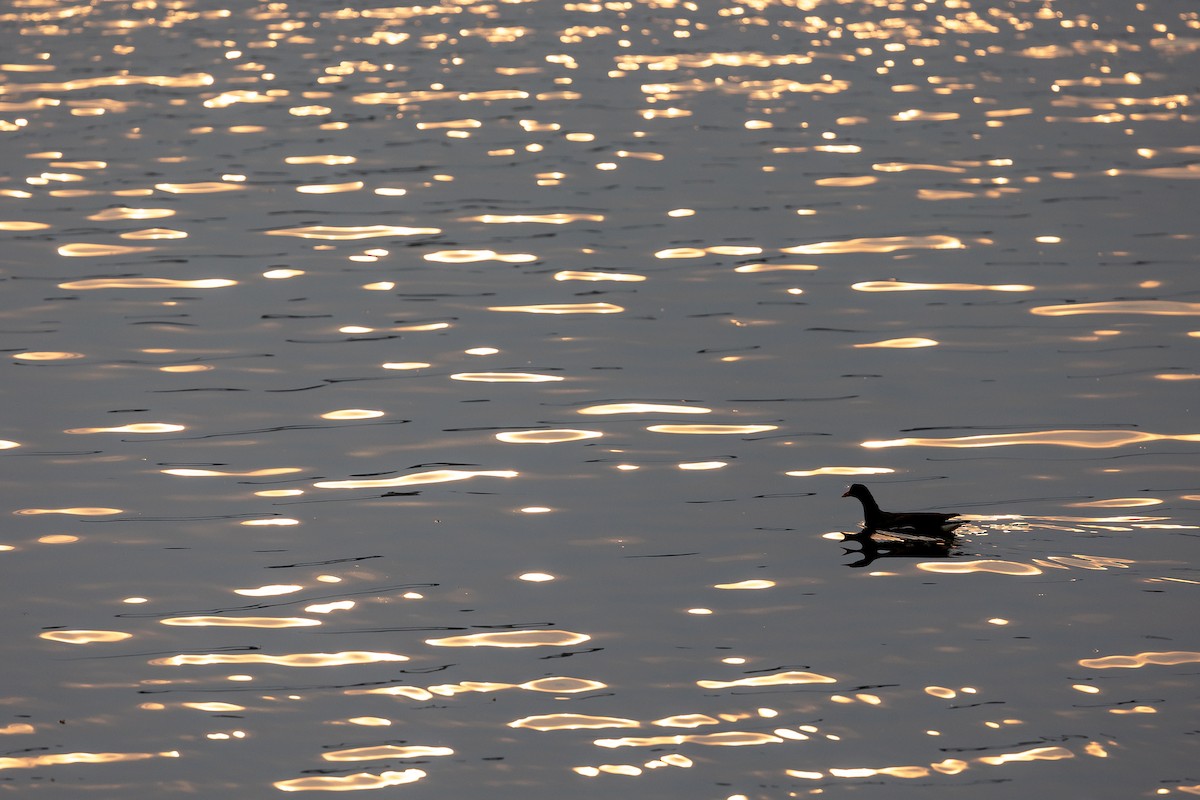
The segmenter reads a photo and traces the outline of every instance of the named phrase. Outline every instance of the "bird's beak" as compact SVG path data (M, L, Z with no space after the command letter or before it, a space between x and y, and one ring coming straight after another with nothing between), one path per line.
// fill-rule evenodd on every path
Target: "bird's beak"
M847 491L843 493L842 498L850 496L850 490L847 490Z

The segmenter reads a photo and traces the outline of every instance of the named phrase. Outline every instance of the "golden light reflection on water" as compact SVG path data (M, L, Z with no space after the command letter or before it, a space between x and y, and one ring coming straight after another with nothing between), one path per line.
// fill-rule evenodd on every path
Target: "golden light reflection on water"
M426 773L419 769L411 768L400 771L386 771L379 774L365 773L358 773L347 775L308 777L274 782L272 786L281 791L351 791L384 789L388 787L414 783L426 777Z
M1003 434L987 434L961 437L941 438L907 438L892 440L862 442L861 446L872 449L893 447L912 446L958 448L982 448L1019 445L1049 445L1093 449L1112 448L1153 441L1200 441L1200 434L1157 434L1140 431L1112 430L1071 430L1067 429Z
M754 264L742 265L735 268L734 271L740 273L765 273L779 271L815 271L821 268L817 265L804 264L758 263Z
M565 314L611 314L624 312L625 308L611 303L599 302L595 303L559 303L506 306L494 306L488 307L489 311L556 315Z
M604 215L598 214L576 213L527 214L509 215L488 214L461 218L465 221L476 221L488 224L537 223L559 225L579 221L601 222L605 219Z
M447 756L454 754L454 750L448 747L419 745L381 745L377 746L343 749L322 753L322 759L337 762L375 760L398 758L410 759L414 758Z
M1015 284L989 285L966 283L919 283L891 280L887 281L869 281L852 284L851 288L857 291L868 292L929 291L977 291L1020 292L1031 291L1037 288L1031 285Z
M642 282L647 280L646 276L637 274L589 271L564 270L554 274L554 279L558 281L575 281L598 282L608 281L617 282Z
M157 666L199 666L221 664L269 664L278 666L304 668L334 667L352 665L409 661L408 656L391 653L363 651L346 651L335 653L300 653L280 655L273 655L258 653L211 653L185 654L149 660L149 664Z
M809 470L798 470L785 472L786 475L794 477L807 477L827 475L838 475L843 476L888 474L895 473L894 469L883 467L828 466Z
M778 426L770 425L705 424L664 424L648 426L646 430L657 433L689 435L743 435L766 432L778 429Z
M521 444L550 444L583 440L602 437L603 432L573 429L545 429L543 430L515 431L494 434L497 440L508 443Z
M729 681L709 680L696 680L697 685L705 688L716 689L723 688L772 686L835 683L838 679L815 673L799 671L786 671L779 673L757 676Z
M592 638L585 634L559 630L523 630L519 631L500 631L424 640L426 644L439 647L488 647L519 648L549 646L567 646L588 641Z
M245 186L234 183L211 181L203 181L187 183L165 183L155 184L155 189L171 194L210 194L244 190Z
M512 478L517 476L519 472L507 470L483 470L479 471L457 470L435 470L383 479L323 481L312 484L318 488L338 489L381 488L461 481L479 477L489 477Z
M561 376L533 373L511 372L463 372L450 375L451 379L461 381L495 383L529 383L558 382L566 379Z
M441 233L439 228L413 228L400 226L372 225L370 226L312 226L296 228L288 228L266 231L266 235L337 241L345 241L384 237L423 235L431 235Z
M774 581L761 579L750 579L733 583L719 584L715 584L713 588L729 590L760 590L774 587L776 584Z
M1200 315L1200 303L1193 303L1177 301L1142 300L1130 300L1089 303L1077 303L1048 306L1040 306L1030 309L1030 313L1041 316L1067 316L1087 314L1141 314L1167 316L1189 316Z
M440 251L426 254L422 257L427 261L454 264L493 261L504 263L528 263L538 260L536 255L525 253L501 253L488 249L479 249L477 250L456 250Z
M728 731L711 734L681 734L650 737L628 737L612 739L598 739L593 742L596 746L608 748L631 747L653 747L665 745L694 744L705 746L731 747L752 746L783 743L784 739L773 734L737 731Z
M340 420L347 420L370 419L379 418L385 416L385 412L377 410L359 409L342 409L338 410L326 412L319 415L321 419Z
M911 349L930 347L940 344L935 340L919 337L907 337L877 341L879 342L854 344L853 348Z
M1190 651L1167 651L1165 652L1146 652L1133 655L1115 655L1089 659L1083 659L1078 662L1082 667L1097 669L1124 668L1139 668L1151 665L1173 666L1181 664L1200 663L1200 652Z
M277 596L294 593L303 589L304 587L294 584L273 584L250 588L241 588L233 590L235 594L253 597L264 597Z
M125 753L113 752L77 752L18 757L0 757L0 769L32 768L57 765L78 764L99 764L138 761L155 758L178 758L181 754L177 751L154 752L129 752Z
M62 289L92 290L118 288L147 289L209 289L222 288L237 285L236 281L218 278L189 280L158 278L96 278L65 282L58 285Z
M621 718L568 713L561 713L526 717L507 723L509 727L518 728L527 728L540 731L612 728L635 728L640 727L640 723L635 720Z
M601 404L577 409L576 413L586 415L636 414L645 413L665 413L702 414L711 413L711 409L700 406L694 406L679 404L646 403L631 402L627 403Z
M808 255L854 253L888 253L906 249L963 249L966 245L955 237L944 235L925 236L871 237L856 238L840 241L828 241L790 247L781 249L783 253Z
M152 251L156 248L148 247L117 245L109 245L94 243L74 243L60 246L57 250L58 254L65 257L94 257L127 255Z
M77 516L104 516L122 513L123 509L104 507L70 507L66 508L29 508L19 509L12 512L17 515L30 515L59 514Z
M1032 565L1002 560L924 562L917 564L918 569L930 572L945 574L986 573L1019 576L1033 576L1042 574L1041 570Z
M280 468L267 468L239 472L189 468L176 468L161 470L162 474L185 477L263 477L295 473L303 471L299 468L291 467L282 467Z
M244 520L239 522L238 525L253 527L268 527L277 526L282 527L299 525L300 521L294 518L278 517L272 518Z
M13 359L33 361L46 361L67 360L83 358L85 354L72 352L54 351L29 351L31 352L17 353L12 355Z
M131 638L132 634L126 632L95 630L59 630L40 633L40 638L63 643L76 644L111 643L125 640Z
M188 617L173 617L160 620L160 624L171 626L186 627L242 627L266 629L295 628L321 625L321 621L306 618L266 617L249 617L192 616Z
M572 694L592 691L607 688L606 684L595 680L561 676L552 676L517 684L494 682L466 681L455 684L443 684L424 687L404 685L396 685L370 689L349 689L344 692L348 695L380 695L394 697L402 697L419 701L429 700L435 696L450 697L458 694L471 693L489 693L513 689L556 694Z

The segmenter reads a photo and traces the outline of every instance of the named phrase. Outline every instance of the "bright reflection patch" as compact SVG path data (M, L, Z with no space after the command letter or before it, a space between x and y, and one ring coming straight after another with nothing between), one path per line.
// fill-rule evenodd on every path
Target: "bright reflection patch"
M222 471L201 469L174 468L159 471L163 474L187 477L263 477L300 472L301 468L268 468L239 472Z
M678 404L666 404L630 402L590 406L578 409L576 413L586 415L636 414L643 413L703 414L711 413L711 409L700 406L693 406Z
M640 723L636 720L613 717L580 714L562 713L526 717L507 723L510 728L526 728L541 731L570 729L633 728L640 727Z
M847 240L819 242L805 245L800 245L781 249L784 253L805 255L851 253L888 253L904 249L961 249L965 247L962 241L954 237L943 235L931 235L929 236L909 236L868 238L856 238Z
M605 219L603 215L597 214L575 213L550 213L548 214L522 215L499 215L489 214L460 218L464 221L476 221L488 224L537 223L558 225L576 221L582 221L601 222Z
M1019 576L1030 576L1043 574L1041 570L1031 565L999 560L981 560L968 562L951 561L924 562L917 564L918 568L925 571L944 574L989 573Z
M776 735L753 732L728 731L719 733L686 735L682 734L648 737L628 737L616 739L599 739L592 742L597 746L608 748L657 746L662 745L693 744L709 746L750 746L780 743L786 741Z
M601 302L597 303L575 303L539 304L508 306L497 306L487 307L491 311L542 314L608 314L624 312L625 308L613 304Z
M1065 316L1085 314L1142 314L1171 316L1200 315L1200 303L1192 303L1176 301L1140 300L1136 301L1118 301L1041 306L1030 309L1030 313L1041 316Z
M756 579L751 579L734 583L716 584L713 588L729 590L760 590L774 587L776 585L775 581Z
M99 278L65 282L57 285L62 289L88 290L114 288L147 289L204 289L221 288L237 285L236 281L225 279L211 279L183 280L160 278Z
M67 360L83 358L84 354L80 353L60 351L28 351L28 352L13 354L12 357L19 360L40 361Z
M1082 667L1097 669L1120 668L1138 668L1150 665L1158 665L1171 666L1189 663L1200 663L1200 652L1190 651L1168 651L1164 652L1146 652L1135 655L1115 655L1091 659L1083 659L1078 662Z
M1118 447L1145 442L1163 440L1188 441L1200 441L1200 434L1185 434L1173 435L1134 431L1108 430L1051 430L1004 434L991 434L940 439L936 438L908 438L892 440L862 442L861 446L868 448L881 448L903 446L916 446L962 448L979 448L1018 445L1051 445L1095 449Z
M692 435L714 435L751 434L777 430L777 426L771 425L744 425L722 424L665 424L649 426L645 430L658 433Z
M662 727L694 728L708 725L719 724L720 720L704 714L687 714L677 715L652 721L651 724Z
M435 757L453 755L454 751L450 747L417 745L380 745L376 746L355 748L342 750L328 751L321 754L324 760L339 762L348 761L359 761L398 758L405 759L427 757Z
M132 634L126 632L97 630L59 630L40 633L39 638L45 639L62 643L77 644L108 643L121 641L131 638Z
M857 291L868 292L927 291L979 291L1020 292L1031 291L1037 288L1031 285L1015 284L987 285L964 283L916 283L892 280L888 281L869 281L852 284L851 288Z
M156 753L130 752L126 753L106 752L93 753L87 752L62 753L33 756L0 758L0 769L25 768L71 764L94 764L136 761L159 757L176 758L180 756L176 750Z
M341 489L380 488L460 481L478 477L492 477L509 478L516 477L519 473L515 471L494 471L436 470L383 479L328 481L313 483L316 488Z
M641 282L646 280L645 276L636 274L565 270L556 273L553 277L558 281L575 281L598 282L604 281L621 282Z
M986 756L979 758L979 762L990 765L1000 765L1011 762L1018 762L1044 760L1057 760L1073 758L1075 753L1063 747L1040 747L1015 753L1002 754L997 756Z
M441 233L441 228L414 228L380 225L369 226L314 226L266 231L267 235L338 241L382 237L415 235L422 234L431 235Z
M422 257L427 261L445 263L470 263L486 261L497 261L505 263L527 263L537 260L537 255L522 253L506 254L484 249L486 250L456 250L442 251L426 254Z
M562 376L549 375L533 373L505 372L466 372L453 374L449 377L454 380L473 382L504 383L526 383L557 382L565 380Z
M595 680L570 677L545 677L517 685L522 689L550 693L577 693L607 688L606 684Z
M184 654L148 661L152 665L175 666L191 666L221 664L270 664L280 666L306 668L409 661L409 657L392 653L361 651L346 651L335 653L301 653L281 655L272 655L256 653L243 654L221 653L199 654Z
M232 617L210 616L192 616L167 618L160 620L160 624L171 626L196 627L244 627L270 629L304 627L321 625L320 621L306 618L266 617Z
M940 344L935 340L917 337L909 337L905 338L889 339L871 343L862 343L853 345L854 348L874 348L897 349L911 349L935 346Z
M560 630L523 630L491 632L425 640L428 645L442 647L475 647L480 646L514 648L545 646L565 646L577 644L590 640L589 635Z
M109 245L90 243L73 243L61 246L57 250L58 254L65 257L92 257L126 255L134 253L153 251L153 247Z
M822 467L811 470L798 470L785 472L786 475L796 477L807 477L825 475L863 475L886 474L894 473L894 469L878 467L864 467L834 466L832 467Z
M419 769L407 769L401 772L386 771L379 774L359 773L348 775L308 777L274 782L272 786L282 791L343 791L380 789L404 784L413 783L426 777L426 773Z
M796 671L788 671L774 674L757 676L729 681L705 680L696 681L697 685L706 688L728 688L752 686L768 686L835 683L837 679L830 677L810 672Z
M752 273L782 271L815 271L821 268L817 265L803 264L755 263L736 267L734 271L740 273Z
M603 432L573 429L551 429L549 430L535 430L504 432L496 434L495 438L506 443L529 444L548 444L575 441L603 437Z
M244 190L245 186L229 183L213 181L206 182L178 183L167 183L155 184L154 188L171 194L202 194L226 192Z
M78 516L102 516L122 513L122 509L103 507L71 507L67 508L32 508L18 509L12 513L23 516L27 515L60 514Z
M234 593L243 596L259 597L278 596L293 593L302 590L304 586L292 584L273 584L259 587L234 589Z
M385 412L376 410L358 409L341 409L320 414L321 419L340 420L352 420L378 418L384 416Z

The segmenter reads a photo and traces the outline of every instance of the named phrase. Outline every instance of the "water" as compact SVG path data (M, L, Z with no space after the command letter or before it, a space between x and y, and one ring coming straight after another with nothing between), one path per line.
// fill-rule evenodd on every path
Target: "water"
M966 790L974 797L1065 794L1117 798L1197 794L1196 695L1197 368L1195 84L1200 16L1186 3L1075 3L510 3L344 8L336 4L12 3L4 12L0 100L5 458L3 788L22 797L262 797L288 791L380 790L389 796L781 798L814 794L900 798ZM948 552L845 542L861 510L840 496L849 481L870 484L885 509L957 511L970 521Z

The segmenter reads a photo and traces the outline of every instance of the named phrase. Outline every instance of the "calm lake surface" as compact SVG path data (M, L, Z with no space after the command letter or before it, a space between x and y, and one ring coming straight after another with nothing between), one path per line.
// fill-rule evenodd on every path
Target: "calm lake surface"
M0 10L0 263L4 492L0 790L40 798L272 797L288 791L421 798L650 798L1183 797L1200 794L1198 538L1200 534L1200 284L1198 270L1200 12L1194 3L763 0L399 4L13 1ZM956 511L967 520L950 549L851 540L863 510L843 493L850 482L869 484L885 509Z

